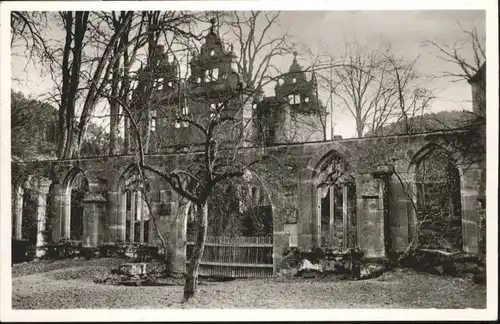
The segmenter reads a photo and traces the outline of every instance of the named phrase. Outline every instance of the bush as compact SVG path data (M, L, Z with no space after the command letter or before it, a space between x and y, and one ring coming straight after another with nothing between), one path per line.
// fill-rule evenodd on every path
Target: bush
M32 247L29 241L27 240L14 240L13 238L12 243L12 263L19 263L23 262L28 261L33 257L32 253L30 253L32 249Z
M81 242L69 241L65 239L62 239L56 243L52 244L46 244L45 248L47 252L44 258L51 259L61 259L72 258L76 256L80 255Z
M106 244L102 245L99 247L100 257L120 257L124 258L125 257L125 253L128 247L125 243L118 241L114 244Z
M94 283L99 284L113 285L117 285L121 284L121 283L125 277L117 274L111 273L112 274L107 274L96 276L93 281Z

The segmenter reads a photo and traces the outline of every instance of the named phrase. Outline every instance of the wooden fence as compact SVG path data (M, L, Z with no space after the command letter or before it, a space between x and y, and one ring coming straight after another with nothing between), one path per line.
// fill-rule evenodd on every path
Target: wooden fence
M273 260L272 256L273 248L272 236L250 237L235 237L221 236L219 237L207 237L203 255L199 270L199 274L203 276L217 276L237 278L260 278L271 277L273 274ZM194 240L192 239L187 242L186 258L188 264L194 247Z

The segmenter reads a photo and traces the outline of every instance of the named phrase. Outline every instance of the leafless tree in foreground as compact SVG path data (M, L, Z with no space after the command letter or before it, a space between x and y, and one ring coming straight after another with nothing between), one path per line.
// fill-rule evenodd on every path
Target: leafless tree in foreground
M59 106L59 136L58 158L63 159L79 157L90 122L102 98L101 94L110 88L115 92L128 93L130 89L130 77L120 84L116 82L118 76L122 74L129 76L141 50L152 38L158 38L159 34L169 33L186 35L191 33L183 28L194 20L194 14L180 12L122 12L116 13L79 11L41 13L37 15L27 12L13 12L11 18L11 29L13 33L13 44L24 47L31 57L38 58L54 83L54 90L48 94L50 100ZM118 115L115 102L110 102L111 110L111 145L110 150L112 154L117 152L116 141ZM53 24L49 27L61 30L65 34L64 39L52 39L44 36L49 25L43 23L45 18Z

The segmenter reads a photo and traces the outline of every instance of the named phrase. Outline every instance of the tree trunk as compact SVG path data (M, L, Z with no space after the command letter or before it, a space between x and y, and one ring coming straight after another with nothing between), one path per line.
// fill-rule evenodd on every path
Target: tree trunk
M192 297L196 294L197 290L198 273L199 267L203 254L207 231L208 209L208 205L206 201L205 203L197 205L197 220L198 224L197 231L197 235L195 244L188 267L184 289L184 302L188 301Z
M158 226L156 216L153 212L151 205L150 193L146 192L147 191L142 191L143 193L144 200L146 204L148 211L150 219L154 227L155 232L157 236L160 240L161 246L163 248L164 254L163 263L164 261L166 271L169 276L171 272L171 261L169 257L167 252L168 248L166 241L166 240L162 234ZM143 174L143 170L141 170L142 175Z
M362 122L358 120L356 122L356 130L358 138L362 138L363 136L363 127L364 129Z
M112 156L118 154L119 150L118 145L118 136L120 124L119 125L120 115L120 108L118 103L116 99L114 98L118 96L119 88L119 78L121 77L119 74L120 65L120 61L118 58L113 65L112 82L112 88L111 92L112 98L110 101L110 126L109 149L109 155ZM114 55L117 56L117 47L115 47L115 51Z
M131 133L129 117L124 114L124 144L123 153L125 154L129 154L130 152L130 131Z

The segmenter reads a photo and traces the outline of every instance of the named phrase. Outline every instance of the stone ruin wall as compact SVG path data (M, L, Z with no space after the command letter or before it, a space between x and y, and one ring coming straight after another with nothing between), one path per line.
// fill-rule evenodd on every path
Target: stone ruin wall
M275 172L283 179L269 177L267 181L275 183L270 199L273 205L275 258L277 263L282 253L291 241L306 250L319 245L321 233L317 199L318 169L330 152L335 152L344 158L353 173L356 186L356 208L357 242L367 257L386 258L389 251L403 252L411 240L415 222L415 214L411 203L397 175L374 171L387 168L386 164L392 165L407 189L412 187L415 180L415 160L435 144L440 144L454 155L453 148L449 148L439 133L378 138L350 139L269 147L265 149L267 153L275 156L288 169ZM37 187L37 216L39 231L43 231L47 216L51 218L53 242L64 237L67 225L67 186L76 170L82 170L89 182L89 191L84 199L84 243L90 246L114 242L118 239L124 239L125 229L121 212L124 208L123 181L135 160L135 156L118 156L114 157L86 158L75 161L43 161L46 176L33 178L33 186ZM177 270L182 271L185 263L185 242L186 206L179 206L179 197L160 178L152 176L150 182L152 209L155 216L161 205L170 205L165 214L157 218L158 225L167 240L171 255L175 256L173 262ZM460 172L463 233L463 248L466 253L478 254L478 217L477 202L485 197L485 171L484 156L476 156L465 164L456 164ZM169 168L184 162L183 154L149 155L148 163L159 168ZM14 189L13 210L14 224L19 224L19 189ZM243 151L244 159L249 159L263 150L250 148ZM148 244L158 244L158 240L150 229ZM166 189L170 201L161 201ZM43 237L39 235L37 245L43 245ZM51 206L47 207L47 198L50 194ZM287 232L296 233L295 237L290 238ZM272 164L263 168L275 168Z

